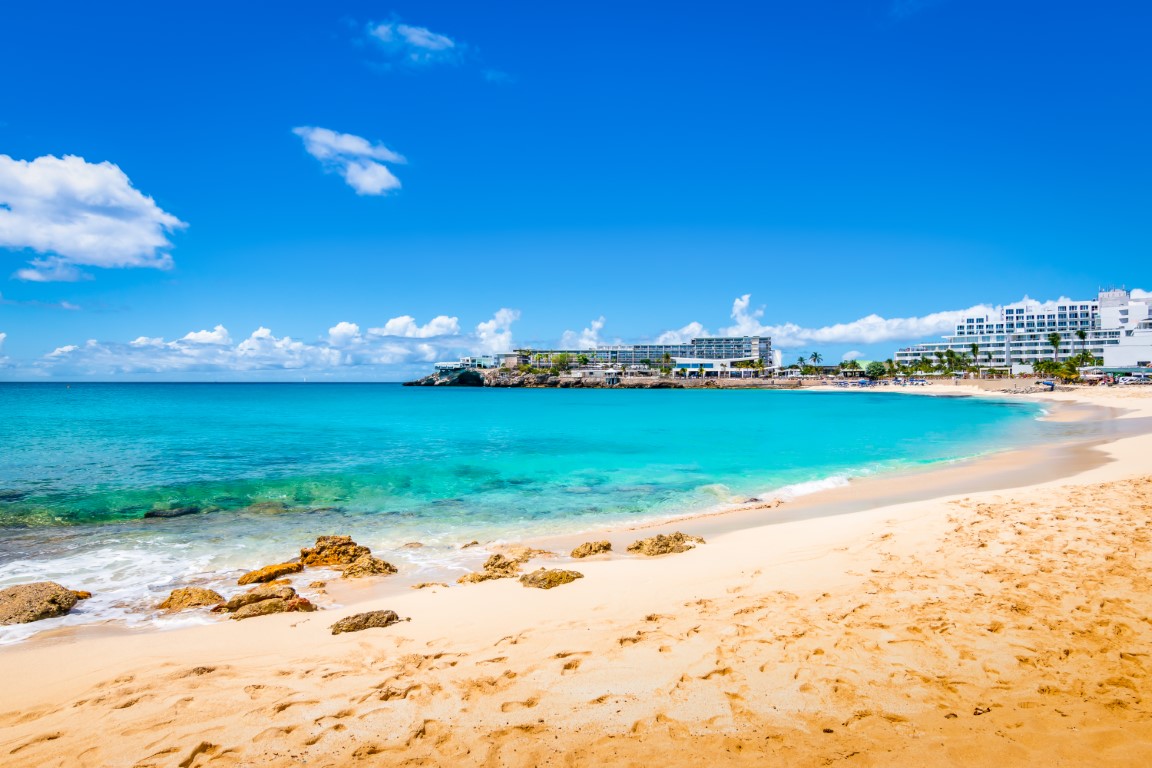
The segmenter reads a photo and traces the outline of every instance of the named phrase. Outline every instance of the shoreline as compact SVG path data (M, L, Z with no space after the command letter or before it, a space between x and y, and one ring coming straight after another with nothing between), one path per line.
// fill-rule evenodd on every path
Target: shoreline
M594 557L574 565L586 578L553 591L525 590L512 580L383 596L362 584L339 609L184 629L44 637L0 649L0 671L11 683L0 697L0 751L11 765L71 765L70 755L100 755L89 764L202 765L215 756L227 764L290 765L300 753L317 765L352 765L355 751L371 743L381 759L400 747L395 738L371 734L364 723L389 724L406 749L431 759L479 764L496 750L512 765L559 762L566 748L602 757L641 744L674 758L687 745L743 744L741 727L784 732L801 764L852 742L853 729L835 723L829 736L813 719L847 705L826 691L815 705L784 677L739 693L730 683L748 660L730 649L728 661L715 657L737 637L758 638L772 648L781 631L819 601L858 602L869 576L907 558L925 562L951 529L950 517L972 515L1011 496L1047 503L1053 493L1087 494L1093 483L1131 483L1152 471L1145 458L1152 447L1152 396L1081 392L1045 394L1042 402L1111 407L1110 423L1140 420L1104 440L1069 451L1068 463L1054 465L1047 450L1014 463L997 454L1003 480L1024 478L970 491L979 473L960 466L942 494L940 468L921 473L919 486L907 478L872 478L790 502L757 522L749 509L644 527L643 536L674 525L694 534L708 528L707 543L687 553L653 559ZM906 751L916 743L906 731L933 707L913 706L893 692L865 697L897 719L861 718L885 733L854 734L858 742L891 737ZM332 621L366 608L392 608L412 622L334 639L325 630ZM156 718L182 696L208 720L203 730ZM354 703L389 675L417 689L364 706ZM108 717L127 727L112 744L103 744L76 724ZM257 705L269 689L265 719L211 717L211 708ZM821 625L799 637L823 638L820 656L838 654L837 627ZM742 630L734 618L759 611L773 612L776 621ZM682 667L693 695L678 701L675 670ZM1141 709L1137 701L1117 709L1128 728ZM774 754L771 738L754 752L725 753L733 757ZM946 555L930 567L945 580L953 564ZM292 735L319 729L325 734L310 744ZM1025 719L1050 710L1039 705L1013 713ZM609 711L592 699L598 690L618 706ZM963 589L964 579L955 576L943 596ZM639 537L622 531L605 536L614 542ZM803 515L819 504L842 511ZM180 671L195 667L214 670L190 676ZM360 721L337 715L351 706ZM879 550L904 552L895 562ZM340 684L324 682L335 669ZM527 570L552 561L534 559ZM539 752L554 741L558 752ZM786 653L777 663L796 665Z

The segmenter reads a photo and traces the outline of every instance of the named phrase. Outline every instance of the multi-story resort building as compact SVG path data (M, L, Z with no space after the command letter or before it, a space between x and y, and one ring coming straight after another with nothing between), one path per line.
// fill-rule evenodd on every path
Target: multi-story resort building
M762 363L765 368L772 368L772 353L770 337L710 337L694 338L689 343L664 344L605 345L590 349L522 349L505 358L509 367L522 363L548 365L554 357L565 353L571 360L586 358L590 365L637 368L645 366L656 368L664 366L707 370L733 366L736 362Z
M765 370L773 368L773 357L770 337L706 337L696 338L687 343L665 344L606 345L588 349L522 349L494 356L463 358L459 361L436 363L436 369L443 371L464 368L515 367L522 364L549 367L557 356L566 355L570 364L604 368L625 368L634 369L666 367L705 371L711 374L736 368L736 364L757 364Z
M969 317L959 324L954 335L945 336L943 341L920 343L897 351L893 359L899 364L912 364L926 358L931 361L948 350L971 356L974 343L977 347L977 364L983 367L1000 368L1016 373L1030 373L1033 363L1043 360L1064 361L1085 351L1104 361L1105 366L1128 366L1147 365L1152 355L1152 297L1133 298L1127 290L1100 291L1096 299L1042 303L1026 301L1003 307L998 314ZM1054 349L1048 338L1053 332L1060 335L1059 350Z

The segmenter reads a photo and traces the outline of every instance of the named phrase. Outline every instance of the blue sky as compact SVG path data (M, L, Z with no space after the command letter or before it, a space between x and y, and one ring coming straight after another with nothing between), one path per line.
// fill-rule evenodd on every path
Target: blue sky
M708 4L583 2L578 4L437 2L20 4L6 10L0 38L0 335L0 378L279 379L400 379L424 371L430 360L509 345L650 339L735 328L777 331L787 360L815 349L832 361L849 352L882 359L913 338L937 335L948 320L932 314L1032 298L1093 295L1098 286L1151 287L1152 68L1146 53L1152 6L1138 2L1083 3L881 0L746 3L720 1ZM854 322L874 314L900 323Z

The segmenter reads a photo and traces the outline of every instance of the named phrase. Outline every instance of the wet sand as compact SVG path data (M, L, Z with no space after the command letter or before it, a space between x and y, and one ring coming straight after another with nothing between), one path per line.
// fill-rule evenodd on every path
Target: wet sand
M356 589L355 606L157 633L63 634L0 650L0 764L7 766L219 766L716 764L857 765L1138 765L1152 763L1152 714L1146 701L1152 644L1152 439L1141 420L1152 416L1152 388L1054 393L1038 400L1111 409L1106 418L1133 424L1094 446L994 458L993 471L973 465L849 486L784 506L681 522L680 529L709 539L693 551L651 559L611 554L572 564L585 578L549 591L526 589L513 580L410 591ZM375 608L393 608L412 622L333 637L326 627L348 614ZM616 550L647 531L610 532ZM562 562L542 557L528 567Z

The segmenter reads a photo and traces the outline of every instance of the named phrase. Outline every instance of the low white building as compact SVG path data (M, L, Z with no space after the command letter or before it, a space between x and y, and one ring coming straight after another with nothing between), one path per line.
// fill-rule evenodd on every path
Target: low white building
M1133 328L1125 329L1119 338L1117 344L1107 347L1103 357L1105 368L1152 367L1152 320L1144 320Z

